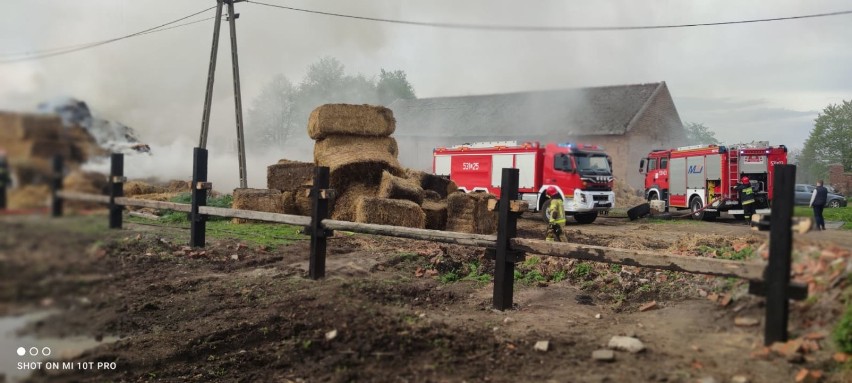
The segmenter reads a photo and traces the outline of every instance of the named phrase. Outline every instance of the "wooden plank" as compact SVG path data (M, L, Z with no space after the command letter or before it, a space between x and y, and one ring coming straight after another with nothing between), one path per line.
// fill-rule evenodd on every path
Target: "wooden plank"
M130 211L128 214L132 216L153 220L158 220L161 218L158 216L153 214L141 212L134 211Z
M529 253L599 262L658 269L709 275L741 278L751 280L763 280L764 263L747 262L667 254L649 251L624 249L569 243L515 238L511 241L512 249Z
M339 230L370 234L422 240L464 245L486 247L494 247L496 242L496 236L464 233L450 232L435 230L412 228L351 222L326 219L322 221L324 227L333 230Z
M106 204L110 202L110 197L106 195L98 195L94 194L84 193L65 191L58 191L57 194L58 197L65 200L70 200L86 202L102 203Z
M191 205L178 203L137 199L126 197L116 197L115 200L116 204L126 206L145 207L164 210L168 209L171 210L185 212L189 212Z
M299 226L306 226L310 225L311 219L310 217L255 211L236 209L222 208L206 206L199 206L199 213L207 215L248 219L287 224Z

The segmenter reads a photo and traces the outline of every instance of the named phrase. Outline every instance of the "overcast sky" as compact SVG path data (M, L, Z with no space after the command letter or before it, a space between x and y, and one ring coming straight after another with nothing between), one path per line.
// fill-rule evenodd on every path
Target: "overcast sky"
M279 73L295 81L301 78L309 64L326 55L338 58L349 71L373 75L381 68L405 70L419 97L429 97L666 81L683 121L705 123L724 141L766 140L800 148L821 108L852 96L852 15L740 25L639 31L584 32L503 32L444 29L378 23L293 12L239 2L238 34L245 109L266 82ZM213 21L203 23L131 39L59 57L0 65L0 109L32 109L41 100L66 94L86 101L99 113L134 127L147 142L173 143L177 136L196 141L199 129ZM700 0L644 1L494 1L423 0L300 1L265 0L272 3L355 15L423 21L494 24L565 26L614 26L695 23L802 15L852 9L849 1L704 1ZM76 0L4 0L4 11L0 15L0 55L101 40L142 30L215 5L214 0ZM223 27L210 144L232 141L234 124L228 33Z

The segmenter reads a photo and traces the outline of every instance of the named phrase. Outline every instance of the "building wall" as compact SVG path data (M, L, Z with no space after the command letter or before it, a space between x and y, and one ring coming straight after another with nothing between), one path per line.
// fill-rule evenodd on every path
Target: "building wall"
M629 152L625 161L629 164L626 179L629 185L638 190L644 188L643 175L638 172L638 164L652 149L664 149L682 146L685 142L685 137L683 126L667 86L663 83L660 89L641 115L635 122L631 130L625 135Z
M852 172L844 172L843 164L833 164L829 166L829 176L827 181L826 179L826 184L832 186L845 195L848 195L852 190Z

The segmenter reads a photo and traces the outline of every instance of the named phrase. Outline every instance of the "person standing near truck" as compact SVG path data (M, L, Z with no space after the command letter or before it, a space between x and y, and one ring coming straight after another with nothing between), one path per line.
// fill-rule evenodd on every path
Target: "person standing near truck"
M546 241L562 241L564 236L562 228L566 221L564 207L562 198L559 197L557 189L551 186L546 189L546 194L548 199L545 203L545 213L548 220L548 227L546 233Z
M827 201L828 191L823 185L823 180L818 180L816 185L817 185L812 194L809 206L813 208L816 225L816 230L825 230L825 223L823 215L823 211Z
M755 211L754 206L755 199L754 196L754 192L748 177L744 176L741 179L741 183L736 187L739 197L739 201L743 208L743 217L751 227L751 218Z

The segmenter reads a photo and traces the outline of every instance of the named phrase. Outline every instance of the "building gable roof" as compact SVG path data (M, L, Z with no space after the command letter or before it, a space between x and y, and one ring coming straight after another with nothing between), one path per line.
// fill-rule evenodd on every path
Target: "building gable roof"
M397 121L396 136L435 137L457 136L462 137L510 136L525 135L531 136L560 135L622 135L631 129L633 121L637 120L645 108L661 89L665 87L665 82L656 83L498 94L401 100L394 101L390 106Z

